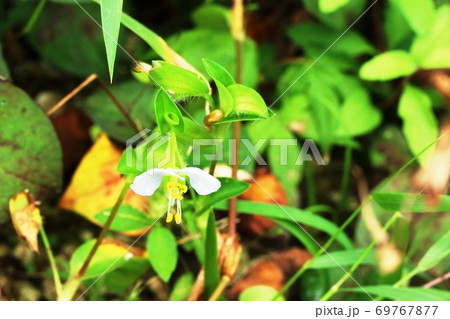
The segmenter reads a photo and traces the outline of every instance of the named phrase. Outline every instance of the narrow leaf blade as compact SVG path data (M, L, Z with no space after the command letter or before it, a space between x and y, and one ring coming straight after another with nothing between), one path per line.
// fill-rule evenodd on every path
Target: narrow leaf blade
M101 14L103 34L106 51L108 65L110 77L110 81L112 82L114 69L114 64L116 56L117 45L120 28L123 4L123 0L101 0L100 4L101 6Z
M210 211L208 218L206 233L205 248L205 278L204 297L207 301L216 288L219 282L219 276L220 278L218 263L217 238L217 234L214 213L213 211Z

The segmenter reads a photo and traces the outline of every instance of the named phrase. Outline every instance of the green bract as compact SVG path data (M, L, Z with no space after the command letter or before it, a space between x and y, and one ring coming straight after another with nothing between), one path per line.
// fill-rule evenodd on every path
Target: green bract
M181 113L179 109L175 104L171 97L164 90L160 90L157 94L155 100L155 119L158 126L162 134L165 134L171 131L172 129L178 132L184 132L184 121Z

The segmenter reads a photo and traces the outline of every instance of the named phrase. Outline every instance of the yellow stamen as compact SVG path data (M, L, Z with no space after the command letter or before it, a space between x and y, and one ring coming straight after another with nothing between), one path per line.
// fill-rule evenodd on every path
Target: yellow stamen
M167 215L166 220L167 223L170 223L173 219L174 215L173 217L173 213L169 212Z
M175 184L173 182L169 181L166 185L167 189L170 190L174 188L175 186Z
M175 218L176 224L180 224L181 222L181 214L177 212L175 215Z

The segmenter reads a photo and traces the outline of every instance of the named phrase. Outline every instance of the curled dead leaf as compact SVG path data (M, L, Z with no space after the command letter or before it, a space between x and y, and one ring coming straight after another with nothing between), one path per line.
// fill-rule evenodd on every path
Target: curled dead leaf
M440 71L436 71L436 72L432 74L430 78L430 82L435 86L437 90L443 94L448 98L450 98L450 75L448 72Z
M389 242L387 242L382 244L377 247L376 256L379 263L379 269L381 273L386 274L391 274L399 268L402 263L402 255L396 246Z
M240 243L236 234L221 234L218 236L222 237L222 244L219 250L218 258L219 260L219 265L222 265L222 275L228 276L231 279L233 279L237 271L241 256L242 252L242 244Z
M449 182L450 174L450 122L447 122L441 130L435 150L429 162L426 167L420 168L418 172L413 176L412 183L418 189L429 195L429 205L437 205L438 195L444 193Z
M12 222L15 229L19 237L26 240L27 244L33 251L37 252L39 251L38 242L38 234L42 222L39 209L33 196L27 190L16 194L10 199L9 206Z

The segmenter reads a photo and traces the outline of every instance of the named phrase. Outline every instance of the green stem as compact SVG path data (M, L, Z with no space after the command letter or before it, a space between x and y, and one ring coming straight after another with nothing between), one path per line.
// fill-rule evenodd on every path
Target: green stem
M76 277L70 277L65 283L62 289L62 294L58 297L58 301L71 301L81 283L81 279L82 278L74 276Z
M96 241L94 246L90 252L88 256L83 265L78 273L77 277L81 278L83 276L87 269L94 256L101 244L106 235L109 230L112 223L126 194L129 187L129 183L125 183L125 184L106 222L102 229L102 230Z
M43 225L40 226L39 232L47 254L52 272L54 280L57 298L61 297L62 290L62 286L55 260L49 241L45 231Z
M341 286L355 271L367 256L376 244L376 240L372 240L370 244L364 251L357 260L352 266L349 271L342 276L340 280L327 291L322 297L319 301L327 301L338 291ZM384 228L385 231L389 229L400 215L400 212L396 212L396 213L392 215L385 225Z
M94 256L97 251L110 228L111 225L126 194L130 185L127 180L109 216L98 237L94 246L90 252L79 272L75 276L71 276L62 287L62 292L58 299L60 301L68 301L72 300L82 281L82 278Z
M233 162L232 167L232 178L237 180L237 175L239 167L239 153L241 130L241 121L236 121L233 125L233 139L236 141L235 148L232 153ZM229 210L228 214L229 224L229 228L228 230L229 234L234 234L236 231L237 200L237 197L232 197L229 201ZM242 70L243 66L242 61L242 40L236 38L235 42L236 52L236 83L242 83Z
M347 200L346 202L347 197L347 193L349 181L351 165L352 157L352 150L351 146L347 145L345 150L345 154L343 170L341 185L340 190L340 199L338 209L338 211L341 211L347 208L348 204Z
M415 268L409 272L404 276L396 283L392 286L397 287L399 287L403 285L407 282L413 277L419 273L421 271L417 268Z
M40 1L33 12L32 15L28 21L28 22L22 31L22 34L26 34L30 32L32 29L35 23L39 17L43 9L46 2L46 0L40 0Z

